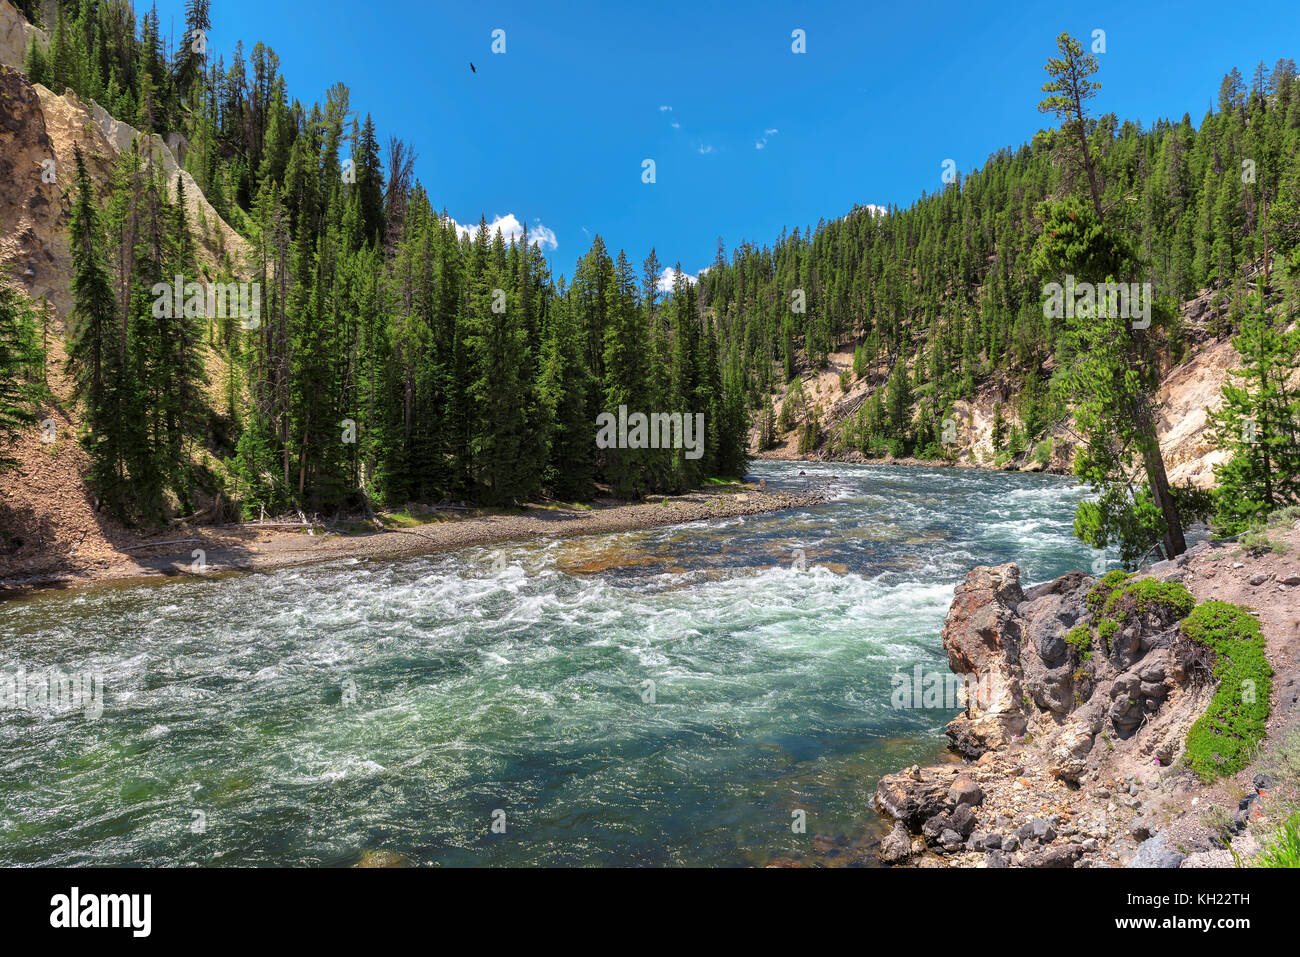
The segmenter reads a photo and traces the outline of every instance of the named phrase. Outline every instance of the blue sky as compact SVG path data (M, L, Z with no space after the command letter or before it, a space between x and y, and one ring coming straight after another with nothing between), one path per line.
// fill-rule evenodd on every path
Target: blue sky
M567 275L596 232L638 264L653 245L661 261L693 274L711 262L719 235L730 251L741 239L770 244L784 227L806 226L844 214L855 204L906 204L939 186L946 158L964 172L983 164L990 152L1028 140L1046 121L1035 110L1046 61L1062 28L1091 43L1093 29L1106 31L1096 110L1149 122L1190 112L1196 124L1215 100L1220 77L1235 64L1248 78L1257 61L1300 56L1300 19L1273 7L1251 9L1193 0L1171 3L776 3L468 3L332 0L214 0L209 52L229 55L236 39L264 42L278 52L293 95L310 106L337 80L350 86L353 109L373 114L381 139L398 134L420 154L415 171L435 202L461 224L511 217L549 231L548 259ZM163 29L183 30L183 0L159 0ZM493 30L505 30L505 54L491 52ZM806 32L806 54L791 52L795 29ZM642 162L655 160L656 183L642 183Z

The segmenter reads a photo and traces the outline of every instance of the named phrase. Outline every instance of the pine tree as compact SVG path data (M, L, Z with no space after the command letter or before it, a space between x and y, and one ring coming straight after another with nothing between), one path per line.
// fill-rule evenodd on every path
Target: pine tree
M1242 358L1242 369L1231 371L1232 381L1222 388L1223 406L1212 417L1212 434L1219 448L1231 453L1227 462L1215 468L1217 485L1213 492L1216 525L1229 534L1239 532L1280 506L1300 503L1300 394L1289 383L1300 368L1300 330L1284 332L1264 313L1256 301L1256 313L1232 341Z
M126 329L116 311L117 299L100 252L104 242L92 186L80 146L74 148L75 172L73 205L70 220L70 242L73 264L72 293L73 300L67 367L74 384L74 396L83 403L86 432L83 440L91 459L90 484L110 512L120 518L126 517L129 488L125 461L126 433L129 427L122 399L128 388Z
M45 395L43 383L45 357L29 307L22 296L6 277L0 277L0 470L14 462L5 457L3 445L34 420L38 401Z

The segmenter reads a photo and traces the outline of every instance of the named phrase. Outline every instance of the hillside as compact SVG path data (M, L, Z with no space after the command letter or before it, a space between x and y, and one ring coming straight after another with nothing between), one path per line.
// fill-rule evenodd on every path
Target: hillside
M36 577L120 564L127 558L121 551L146 539L138 530L128 529L95 508L94 496L85 481L90 459L76 440L84 423L64 370L71 297L72 262L68 239L70 200L66 189L74 166L73 147L80 146L97 189L108 191L111 166L141 135L133 128L112 118L97 103L84 103L70 90L60 96L20 74L26 39L36 32L6 0L0 0L0 217L6 228L0 235L0 264L40 309L48 302L46 378L53 400L38 410L38 420L53 422L55 441L46 443L39 428L25 432L7 453L19 464L0 473L0 568L5 576ZM148 143L174 197L180 180L195 229L199 261L209 270L243 273L249 246L211 207L189 173L179 167L171 148L155 135ZM227 374L221 354L208 350L204 357L211 383L221 383ZM44 175L52 158L54 182Z
M385 161L376 129L340 82L311 107L291 97L274 52L259 43L228 66L167 45L155 13L103 22L92 5L69 1L53 34L33 29L7 0L0 0L0 147L0 261L46 317L48 408L56 442L25 432L13 453L20 467L0 476L8 558L25 569L77 555L110 556L144 531L257 516L364 515L416 505L505 505L678 493L742 475L749 454L891 461L917 459L980 467L1067 471L1080 436L1050 381L1071 360L1070 328L1042 307L1045 287L1034 261L1046 210L1082 192L1058 130L1042 130L903 209L860 208L760 247L744 241L691 281L678 269L670 292L654 249L641 273L597 235L568 278L556 276L530 237L455 224L412 174L412 147L392 136ZM1300 89L1293 60L1281 59L1247 85L1235 69L1199 126L1188 116L1147 125L1109 115L1081 120L1096 154L1096 215L1130 252L1123 267L1161 296L1160 322L1140 337L1161 449L1172 483L1207 488L1226 453L1211 446L1206 419L1239 358L1232 345L1269 261L1276 265L1265 306L1282 326L1293 325L1300 288L1300 212L1289 198L1300 183ZM245 278L265 295L260 326L185 314L159 321L143 293L179 273L202 284ZM602 444L595 423L620 407L688 410L706 423L696 448ZM98 267L101 295L82 298L81 310L100 309L94 336L71 336L74 207L96 222L82 258ZM63 362L76 345L110 361L93 401L75 401ZM89 182L78 208L70 188L76 147L85 153ZM195 6L186 28L210 27L207 5ZM995 420L1011 434L994 448ZM1259 177L1237 172L1258 157Z
M1173 483L1207 489L1214 484L1213 467L1226 459L1226 454L1214 446L1208 433L1208 414L1222 406L1221 388L1230 380L1229 371L1240 366L1240 358L1228 336L1205 335L1185 360L1165 370L1155 395L1159 417L1159 441ZM751 453L760 458L782 459L815 458L855 462L871 461L858 450L832 450L828 439L875 393L885 388L887 375L885 364L878 364L867 377L853 377L853 341L830 354L825 369L799 374L802 389L817 412L825 435L814 452L798 453L799 428L777 434L774 446L760 449L757 425L750 432ZM955 440L950 449L950 463L962 467L999 468L1069 472L1076 436L1066 422L1057 423L1039 439L1052 441L1051 454L1044 462L1035 459L1032 448L999 464L991 441L995 402L1009 407L1016 395L1016 384L1005 377L980 382L973 401L961 398L952 402ZM1209 292L1182 304L1180 314L1187 327L1205 329ZM793 383L781 387L766 402L775 420ZM840 375L849 376L849 389L842 389Z

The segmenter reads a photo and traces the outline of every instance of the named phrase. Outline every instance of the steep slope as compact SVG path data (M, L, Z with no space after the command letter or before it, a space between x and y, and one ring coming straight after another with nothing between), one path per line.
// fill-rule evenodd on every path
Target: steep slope
M1228 338L1210 338L1193 346L1189 357L1165 373L1155 394L1159 419L1158 428L1161 446L1172 483L1207 488L1214 484L1213 467L1226 459L1226 454L1215 448L1208 433L1208 415L1221 405L1221 390L1233 369L1240 367L1240 356ZM996 466L997 455L991 442L994 403L1002 403L1009 425L1014 423L1014 384L999 378L982 381L973 401L955 401L953 461L958 466L1034 470L1045 468L1028 452ZM866 376L852 381L847 391L839 385L842 372L852 380L853 343L832 353L824 370L801 373L801 386L811 408L816 408L824 436L829 436L878 390L884 390L888 373L882 362ZM1053 471L1069 471L1075 437L1067 422L1052 428L1044 438L1052 439L1052 450L1045 467ZM774 447L760 451L756 426L751 432L751 452L760 458L793 459L798 457L798 429L777 434ZM825 440L808 457L860 462L869 460L855 450L831 453ZM1204 296L1183 305L1184 319L1199 318ZM775 419L790 387L785 387L768 400Z
M249 245L214 211L189 174L178 166L173 151L156 136L145 138L129 125L116 121L94 103L83 103L71 91L59 96L5 65L0 68L0 266L41 310L48 303L46 376L53 399L37 413L38 422L6 451L19 465L0 474L0 575L36 576L123 561L121 549L142 539L99 514L83 479L89 463L77 440L81 422L63 367L71 303L70 284L72 265L67 233L71 199L66 191L75 169L73 147L80 145L99 196L105 195L112 165L139 138L165 171L172 196L183 181L201 269L242 273ZM25 22L5 0L0 0L0 54L12 59L20 31L14 20ZM225 379L224 362L210 351L205 358L214 390Z

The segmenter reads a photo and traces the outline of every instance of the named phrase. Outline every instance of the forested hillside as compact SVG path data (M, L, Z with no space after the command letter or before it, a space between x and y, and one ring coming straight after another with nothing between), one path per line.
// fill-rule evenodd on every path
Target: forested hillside
M694 289L683 282L666 298L658 290L661 268L652 249L640 277L624 253L611 255L598 237L569 282L550 274L537 246L479 229L460 231L412 177L413 150L390 137L385 164L372 121L355 117L345 85L334 85L321 106L291 101L274 52L259 44L229 65L210 61L191 43L167 52L154 11L135 21L129 3L59 2L47 47L33 41L25 63L29 79L99 101L142 131L184 134L184 164L218 213L252 241L252 260L199 272L183 198L167 195L155 157L140 146L121 157L102 196L80 168L73 185L71 363L83 404L93 487L105 508L121 519L148 525L220 493L239 502L246 515L295 508L328 509L463 498L490 504L523 502L545 493L566 499L589 498L600 483L622 496L690 488L711 477L743 474L747 426L741 384L723 377L712 319L697 308ZM703 449L692 451L671 431L674 448L597 447L597 417L624 407L628 413L703 414ZM238 279L258 284L257 314L212 316L191 293L189 282L227 283ZM202 37L212 28L207 0L189 3L186 37ZM209 383L204 354L218 354L228 381ZM195 449L208 448L226 467L198 467ZM224 397L213 409L198 400L212 387ZM179 296L156 290L184 279Z
M552 276L536 244L457 226L412 174L416 148L393 135L385 142L340 82L310 108L292 97L274 52L260 43L226 61L206 55L209 0L191 0L180 47L167 50L155 11L136 17L127 0L23 1L29 19L46 13L48 44L32 39L24 67L30 80L96 100L125 123L167 136L213 209L250 241L251 256L201 266L183 196L168 194L151 150L140 145L117 160L108 190L80 174L71 188L75 303L67 337L96 497L119 519L149 525L220 497L248 514L464 499L490 504L591 497L600 486L627 497L743 475L753 426L759 451L797 429L799 451L950 458L952 408L996 379L1010 398L994 412L994 446L1019 452L1080 409L1079 361L1097 335L1044 308L1045 282L1070 276L1151 285L1153 324L1126 330L1115 363L1140 367L1141 389L1128 398L1145 418L1151 374L1192 353L1202 339L1244 333L1252 318L1283 330L1295 320L1300 276L1300 87L1292 59L1223 77L1216 106L1201 119L1141 123L1087 115L1084 102L1042 108L1062 120L904 209L857 208L843 217L783 233L772 246L723 246L696 286L678 268L671 292L659 291L662 265L651 249L639 269L596 237L569 277ZM681 448L610 447L597 441L597 417L617 411L704 414L706 437L700 458ZM872 386L846 417L828 422L798 385L845 345L854 349L853 375ZM1079 475L1103 488L1127 456L1150 452L1145 419L1125 438L1103 408ZM256 313L212 315L188 289L158 293L177 276L199 283L251 282L258 291ZM1177 306L1209 289L1210 322L1189 331ZM1177 526L1158 461L1154 504ZM1296 349L1265 336L1283 368ZM1249 400L1222 429L1261 412ZM1274 410L1277 422L1293 401L1284 388ZM1161 520L1143 526L1159 539Z
M820 367L841 342L857 341L854 369L861 376L882 361L892 370L887 383L833 436L820 429L800 446L810 449L828 442L833 450L942 456L941 425L955 399L972 399L978 383L994 375L1017 382L1015 409L1007 408L1007 437L1016 426L1030 442L1064 412L1046 390L1060 350L1064 321L1043 314L1043 280L1029 264L1042 225L1039 203L1085 189L1062 159L1063 135L1049 129L1017 149L1001 150L984 167L903 209L880 215L868 208L779 237L772 247L742 244L729 259L722 255L700 280L700 300L719 317L724 351L744 359L751 403L780 388L801 369ZM1220 85L1218 106L1195 125L1189 115L1149 126L1104 115L1088 129L1109 228L1132 239L1142 259L1140 273L1123 279L1152 284L1156 295L1177 304L1213 287L1212 335L1239 329L1263 259L1266 237L1278 261L1271 303L1295 318L1300 236L1300 89L1292 59L1255 69L1249 85L1235 69ZM1174 362L1195 345L1178 320L1152 332ZM797 396L784 427L809 422ZM791 308L796 289L807 304L802 313ZM762 431L769 442L775 429L769 421Z

